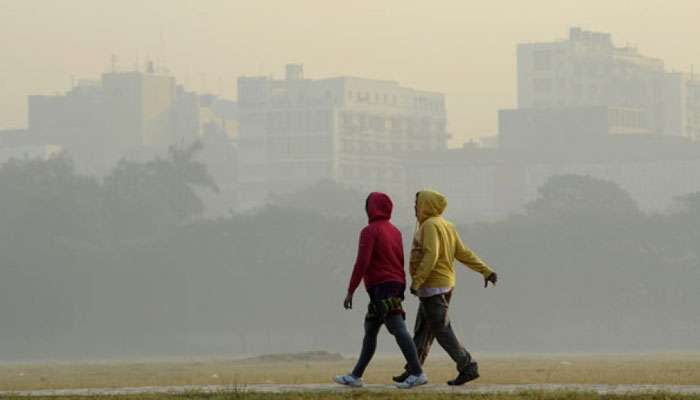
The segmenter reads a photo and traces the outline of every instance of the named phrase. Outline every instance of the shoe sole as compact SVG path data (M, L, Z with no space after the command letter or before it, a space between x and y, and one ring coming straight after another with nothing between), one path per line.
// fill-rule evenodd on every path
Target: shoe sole
M364 386L362 385L354 385L342 383L336 382L338 384L342 386L344 386L352 388L360 388Z
M400 389L406 390L414 388L420 386L425 385L429 382L427 381L423 381L425 382L418 383L411 386L404 387L402 386L396 385L397 388Z
M353 388L360 388L364 386L361 383L360 385L345 383L346 382L341 382L337 380L334 379L334 381L337 385L338 384L342 386L345 386Z
M471 377L466 380L463 382L459 383L455 383L451 381L449 381L446 383L450 386L461 386L467 383L475 380L479 378L481 376L477 375L472 377Z

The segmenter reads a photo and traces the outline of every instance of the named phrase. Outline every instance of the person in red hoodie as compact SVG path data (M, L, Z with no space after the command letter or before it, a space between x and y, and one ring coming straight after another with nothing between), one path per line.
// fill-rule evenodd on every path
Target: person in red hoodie
M405 324L405 313L402 307L405 289L405 279L403 245L401 233L390 221L393 205L389 196L383 193L373 192L366 199L365 207L370 223L361 231L357 256L344 304L345 309L352 309L353 294L363 280L370 299L364 324L365 334L360 356L352 372L347 375L341 375L334 377L337 383L354 387L362 387L362 376L376 350L377 337L382 324L394 336L407 362L409 374L405 380L396 384L400 388L409 388L427 383L427 378L422 370L415 346Z

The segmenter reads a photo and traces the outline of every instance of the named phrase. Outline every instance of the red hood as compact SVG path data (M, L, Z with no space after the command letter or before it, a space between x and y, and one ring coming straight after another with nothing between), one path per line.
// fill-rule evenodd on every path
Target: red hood
M370 222L385 219L390 219L393 207L393 204L390 198L387 194L379 192L371 192L367 199L366 210Z

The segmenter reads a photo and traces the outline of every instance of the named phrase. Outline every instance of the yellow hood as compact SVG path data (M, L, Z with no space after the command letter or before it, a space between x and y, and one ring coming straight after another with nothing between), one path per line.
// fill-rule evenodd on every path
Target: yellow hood
M441 217L447 206L447 200L442 194L429 190L419 191L416 200L416 212L418 220L418 227L412 244L409 270L413 279L412 289L427 288L449 288L454 287L456 280L454 262L455 258L471 269L480 273L486 278L494 272L464 244L453 224Z
M447 200L445 196L435 191L429 190L418 191L417 200L417 217L419 222L423 222L428 218L441 215L445 210L447 206Z

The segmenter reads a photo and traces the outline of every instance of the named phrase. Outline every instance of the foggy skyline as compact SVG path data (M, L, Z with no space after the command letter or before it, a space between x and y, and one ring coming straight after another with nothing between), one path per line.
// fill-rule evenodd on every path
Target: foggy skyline
M693 1L662 2L649 0L636 2L634 7L618 2L588 1L584 6L575 1L499 2L476 6L457 1L440 2L440 6L392 1L382 2L380 7L369 1L355 2L351 8L335 2L305 1L296 3L208 1L204 3L155 1L144 4L133 1L107 4L76 0L57 3L1 0L0 36L4 37L0 81L4 90L0 95L0 129L26 127L26 95L64 92L72 79L91 79L108 69L110 54L117 54L121 68L130 70L137 60L142 64L149 58L166 67L189 89L211 92L235 99L235 79L242 75L283 75L282 66L289 62L303 63L308 76L316 78L346 75L397 81L405 85L446 93L451 145L459 144L467 137L496 133L496 109L515 107L515 44L565 38L570 25L611 33L615 45L635 44L642 54L663 59L668 70L690 70L692 64L700 65L700 50L690 39L700 34L696 21L697 7Z

